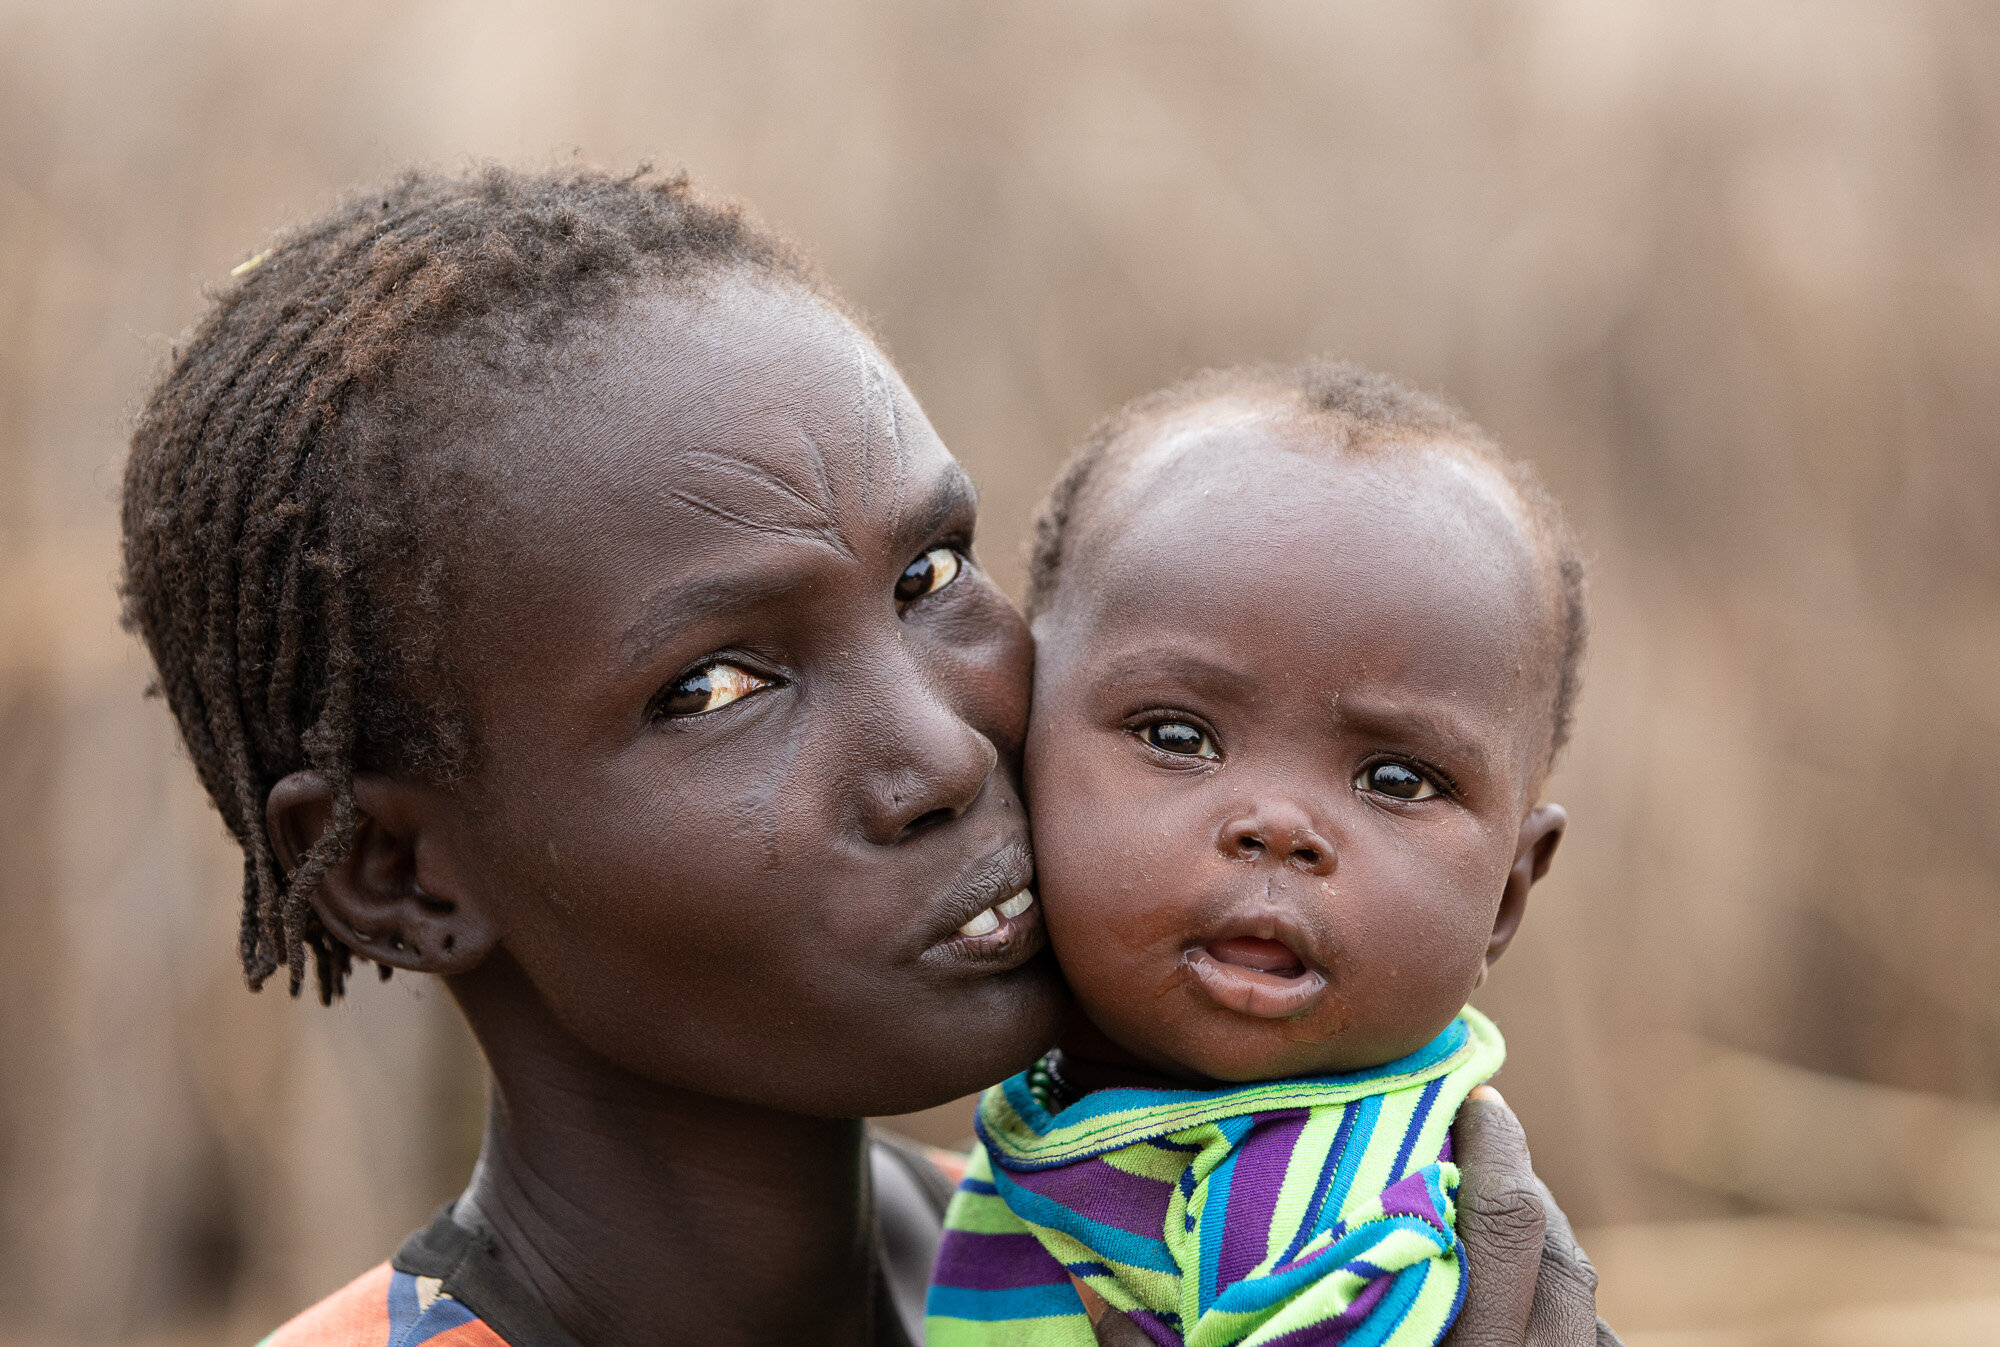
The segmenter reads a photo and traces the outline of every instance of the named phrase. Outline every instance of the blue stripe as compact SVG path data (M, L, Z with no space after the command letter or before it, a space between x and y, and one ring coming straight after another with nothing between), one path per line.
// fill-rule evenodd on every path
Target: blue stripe
M1071 1283L1066 1280L1059 1284L997 1290L981 1290L933 1285L927 1293L926 1313L932 1316L987 1322L1008 1320L1045 1318L1084 1313L1083 1306Z
M1402 1325L1426 1280L1432 1265L1429 1259L1411 1266L1398 1275L1390 1291L1374 1308L1346 1341L1343 1347L1380 1347Z
M417 1299L414 1276L393 1269L387 1297L389 1324L388 1344L397 1344L414 1328L421 1315Z
M1340 1122L1311 1199L1292 1240L1273 1267L1282 1267L1298 1257L1301 1249L1319 1232L1320 1214L1324 1209L1328 1192L1341 1165L1348 1162L1350 1149L1358 1153L1368 1145L1366 1132L1357 1140L1354 1135L1358 1117L1357 1105L1344 1105Z
M1428 1082L1422 1093L1398 1152L1389 1172L1387 1182L1392 1184L1403 1177L1413 1148L1442 1085L1443 1077Z
M1206 1194L1202 1204L1199 1278L1197 1284L1197 1317L1206 1313L1222 1289L1219 1285L1219 1256L1226 1224L1226 1210L1238 1154L1232 1140L1232 1148L1227 1158L1205 1178Z
M1454 1231L1452 1241L1453 1271L1456 1281L1452 1308L1432 1347L1436 1346L1455 1323L1461 1312L1466 1298L1468 1278L1465 1274L1461 1252L1462 1246Z
M1003 1081L1002 1088L1010 1104L1037 1135L1045 1135L1059 1118L1062 1127L1121 1113L1145 1111L1176 1104L1208 1104L1227 1099L1229 1095L1266 1087L1271 1082L1253 1082L1231 1090L1167 1089L1123 1087L1095 1090L1052 1117L1031 1095L1024 1072ZM1427 1070L1463 1048L1471 1032L1463 1020L1455 1019L1434 1040L1403 1058L1363 1071L1300 1077L1296 1083L1350 1086Z
M476 1316L461 1302L445 1294L437 1295L427 1310L419 1311L415 1276L394 1270L387 1298L390 1321L386 1347L416 1347L449 1330L473 1321Z
M1326 1195L1326 1200L1316 1213L1316 1224L1322 1229L1329 1228L1339 1221L1355 1179L1373 1142L1373 1135L1382 1107L1382 1095L1366 1097L1352 1106L1355 1122L1354 1133L1350 1138Z
M1213 1306L1219 1313L1250 1313L1268 1309L1340 1268L1362 1262L1358 1255L1376 1247L1386 1236L1399 1230L1415 1233L1429 1242L1437 1251L1397 1273L1399 1281L1413 1269L1423 1267L1452 1247L1436 1228L1414 1217L1393 1217L1365 1223L1336 1242L1299 1262L1263 1277L1247 1278L1232 1284ZM1380 1306L1367 1317L1371 1324L1384 1310Z
M1004 1080L999 1087L1014 1110L1038 1136L1046 1134L1053 1119L1036 1098L1029 1086L1026 1071ZM975 1111L975 1122L979 1116Z
M998 1190L992 1183L968 1177L961 1181L960 1190L973 1194L990 1196L997 1195Z

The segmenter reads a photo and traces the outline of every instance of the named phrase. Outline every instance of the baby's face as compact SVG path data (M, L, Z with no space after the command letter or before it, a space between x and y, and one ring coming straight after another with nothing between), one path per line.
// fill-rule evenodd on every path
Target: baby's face
M1407 1055L1437 1035L1457 1013L1519 916L1500 905L1516 863L1545 865L1555 838L1523 827L1546 762L1555 678L1538 565L1501 477L1446 451L1329 452L1311 422L1267 409L1224 405L1180 414L1100 471L1072 528L1059 595L1035 625L1040 647L1026 765L1041 893L1052 941L1082 1008L1101 1031L1148 1066L1184 1080L1244 1080L1360 1069Z

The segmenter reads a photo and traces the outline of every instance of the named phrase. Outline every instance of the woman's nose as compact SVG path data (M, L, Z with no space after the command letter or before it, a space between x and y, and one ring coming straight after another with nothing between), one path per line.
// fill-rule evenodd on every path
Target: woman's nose
M1313 875L1328 875L1334 870L1336 859L1332 845L1315 827L1311 816L1303 809L1287 802L1266 803L1224 822L1217 835L1218 850L1230 859L1277 862Z
M995 744L919 679L902 682L903 692L895 706L883 708L876 729L876 753L860 796L864 833L871 842L884 845L904 840L932 826L959 817L977 800L999 763Z

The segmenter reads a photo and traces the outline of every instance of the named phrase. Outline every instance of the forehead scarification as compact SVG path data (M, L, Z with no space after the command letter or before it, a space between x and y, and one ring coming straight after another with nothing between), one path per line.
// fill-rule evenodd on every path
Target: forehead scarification
M814 539L836 551L849 552L841 482L855 476L853 463L838 462L863 412L851 352L861 336L850 321L798 286L745 274L694 284L673 283L636 290L498 416L476 455L511 531L532 535L558 525L556 507L582 490L633 489L732 527Z

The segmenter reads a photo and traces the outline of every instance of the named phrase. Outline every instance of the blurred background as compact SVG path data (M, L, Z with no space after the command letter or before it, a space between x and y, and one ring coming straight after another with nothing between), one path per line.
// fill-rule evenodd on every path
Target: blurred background
M1042 484L1096 415L1197 365L1333 351L1446 391L1548 476L1594 555L1595 634L1578 737L1551 789L1575 820L1559 864L1482 999L1511 1039L1503 1086L1603 1274L1602 1307L1634 1347L2000 1342L2000 75L2000 7L1821 0L1499 0L1484 4L1085 2L527 3L522 0L187 0L171 5L0 1L0 1344L248 1342L378 1260L466 1177L484 1088L475 1051L436 989L364 978L335 1010L245 993L233 959L237 862L116 619L116 494L129 417L211 282L343 187L414 161L658 160L753 202L874 315L932 418L984 489L983 556L1017 594L1020 543ZM941 1142L969 1133L964 1104L899 1124Z

